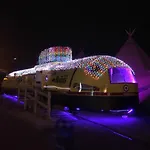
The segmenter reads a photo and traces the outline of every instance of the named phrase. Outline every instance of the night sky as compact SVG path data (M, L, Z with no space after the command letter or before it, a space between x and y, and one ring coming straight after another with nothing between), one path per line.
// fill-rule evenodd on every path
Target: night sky
M125 29L132 29L136 28L136 31L134 35L134 38L143 50L150 56L149 48L150 50L150 29L149 18L148 13L146 7L139 5L132 5L128 2L112 3L107 3L107 1L105 5L94 3L92 5L92 1L84 3L73 3L76 1L69 1L72 3L66 3L62 1L55 1L55 4L50 2L46 4L39 1L40 3L37 2L32 4L14 3L10 4L1 4L0 15L0 68L9 70L18 69L22 69L34 66L37 62L39 53L46 48L48 48L51 46L70 46L73 51L73 56L76 56L83 49L86 56L91 55L100 54L115 55L127 39L127 35ZM15 62L13 59L15 56L17 59Z

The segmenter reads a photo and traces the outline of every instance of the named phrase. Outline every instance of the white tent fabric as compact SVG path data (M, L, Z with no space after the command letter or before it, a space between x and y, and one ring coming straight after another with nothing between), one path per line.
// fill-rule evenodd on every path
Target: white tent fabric
M132 33L127 32L129 37L128 36L128 40L125 43L120 49L116 56L118 58L122 60L126 63L134 70L136 78L138 83L139 89L139 94L140 102L141 102L146 99L150 96L150 59L148 55L142 50L132 37Z
M122 60L128 64L135 72L137 77L145 75L147 75L150 70L150 59L148 55L144 52L134 40L133 38L129 36L128 40L125 43L121 48L117 54L116 57Z

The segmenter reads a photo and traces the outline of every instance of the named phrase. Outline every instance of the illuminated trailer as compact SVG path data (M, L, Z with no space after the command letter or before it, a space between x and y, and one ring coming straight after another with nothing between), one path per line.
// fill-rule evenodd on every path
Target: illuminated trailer
M29 69L25 70L16 71L11 73L5 78L3 82L2 87L5 92L16 90L19 85L25 86L26 85L33 87L34 86L40 87L42 91L48 90L52 92L52 105L58 105L67 106L71 109L79 108L89 110L112 110L125 109L136 108L139 102L138 99L138 85L136 82L134 72L126 63L114 57L101 55L87 57L80 59L70 60L59 62L53 62L45 63L41 64Z
M17 84L21 84L24 85L24 83L33 86L40 85L42 90L51 90L55 95L53 100L52 98L52 103L55 104L66 105L70 107L70 108L75 107L80 107L84 109L103 109L107 110L112 109L119 109L132 108L138 106L138 86L135 79L133 70L126 64L120 60L110 56L94 56L92 57L88 57L81 59L73 60L68 62L56 64L45 64L48 70L45 69L40 65L30 69L31 73L29 70L25 71L20 75L19 72L14 72L8 75L8 77L4 79L2 86L4 90L13 89L17 88ZM39 78L35 77L39 76ZM14 74L14 76L11 75Z
M57 69L52 71L48 73L47 71L43 72L42 81L42 88L54 91L63 93L65 102L67 106L71 108L75 107L79 107L83 109L109 110L114 109L126 109L133 108L137 107L138 103L138 85L135 79L133 70L126 64L120 60L110 56L95 56L91 57L71 61L64 64L57 66ZM52 103L59 103L63 105L62 95L54 99Z

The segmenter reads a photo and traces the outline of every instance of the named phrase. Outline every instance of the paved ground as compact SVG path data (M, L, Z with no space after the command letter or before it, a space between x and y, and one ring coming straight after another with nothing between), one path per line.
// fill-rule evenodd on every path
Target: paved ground
M145 143L141 142L135 140L135 141L124 137L121 135L119 135L99 125L92 123L88 122L90 121L81 120L80 118L76 118L79 120L75 120L72 115L66 113L68 116L68 121L69 119L69 115L71 116L73 124L74 124L74 146L75 150L80 150L87 149L92 150L90 149L98 150L102 148L103 149L107 149L118 150L122 149L123 150L129 149L130 150L134 149L139 150L146 150L150 149ZM62 113L63 115L64 117L64 113Z
M139 143L135 141L131 141L123 138L122 137L112 133L104 129L104 128L97 125L90 124L86 122L84 122L85 126L86 127L78 129L78 133L76 139L78 139L78 142L76 142L76 147L79 147L80 144L80 149L89 149L97 150L101 149L116 150L134 150L132 149L141 150L146 150L150 149L143 144Z
M80 116L91 121L104 126L112 129L122 134L132 138L135 139L142 141L146 143L150 143L150 117L144 117L130 116L127 118L122 118L119 114L118 116L114 115L102 114L95 113L83 112L82 111L79 113L79 117Z
M132 150L134 149L139 150L143 150L150 149L150 147L148 148L144 143L137 141L127 139L110 131L103 127L93 123L75 117L68 113L55 110L52 114L53 120L57 121L60 118L65 118L65 120L70 124L72 121L73 125L73 144L74 150L82 150L87 149L85 150L91 149L95 150L104 149L121 150L119 149L125 150L127 149ZM56 144L56 137L57 135L54 129L44 130L39 130L35 128L26 122L23 121L19 119L14 116L10 116L10 114L6 113L6 110L2 109L2 104L0 107L0 116L1 120L0 127L0 137L1 141L0 143L1 149L5 149L6 150L12 148L15 150L25 150L25 149L29 150L33 149L46 150L55 150ZM71 136L67 141L71 141ZM71 147L68 149L71 150Z
M16 150L30 150L37 149L41 150L42 149L46 150L50 148L47 147L49 146L54 149L54 140L53 138L49 139L48 138L48 135L43 132L38 130L34 128L28 124L11 116L6 113L0 111L0 116L1 120L0 127L0 145L1 149L9 150L10 148ZM53 143L51 145L49 144L48 146L48 139L49 141L49 143Z

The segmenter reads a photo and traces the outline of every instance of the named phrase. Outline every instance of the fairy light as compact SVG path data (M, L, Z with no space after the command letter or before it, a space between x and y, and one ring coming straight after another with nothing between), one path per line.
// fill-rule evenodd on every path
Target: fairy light
M38 71L47 70L47 71L56 70L67 70L71 69L80 68L84 70L85 75L89 76L96 80L98 80L109 68L116 67L126 67L132 70L133 74L134 73L130 66L125 63L119 59L118 59L114 57L102 55L87 57L81 58L83 59L78 59L72 60L72 53L69 48L66 47L66 48L57 47L57 49L49 48L48 50L49 54L49 56L51 59L54 54L54 60L56 55L56 50L57 50L57 54L59 57L61 53L62 54L66 56L66 54L70 53L69 59L66 60L68 60L67 63L63 56L61 60L65 62L62 62L54 61L47 63L41 64L29 69L21 70L10 73L9 76L14 76L15 73L16 75L17 76L21 76L27 74L35 74L37 70ZM45 57L46 51L42 51L41 53L44 54L39 56L39 59ZM46 62L44 61L42 60L42 62Z
M59 46L55 47L51 47L42 51L40 54L39 59L39 64L42 64L50 62L64 62L72 60L72 52L71 48L67 47L62 47Z
M84 71L86 75L90 75L93 79L98 80L107 70L108 69L114 67L127 67L131 69L133 71L127 64L120 60L114 57L108 56L100 56L93 61L94 62L89 62L87 65L87 67L85 67Z

